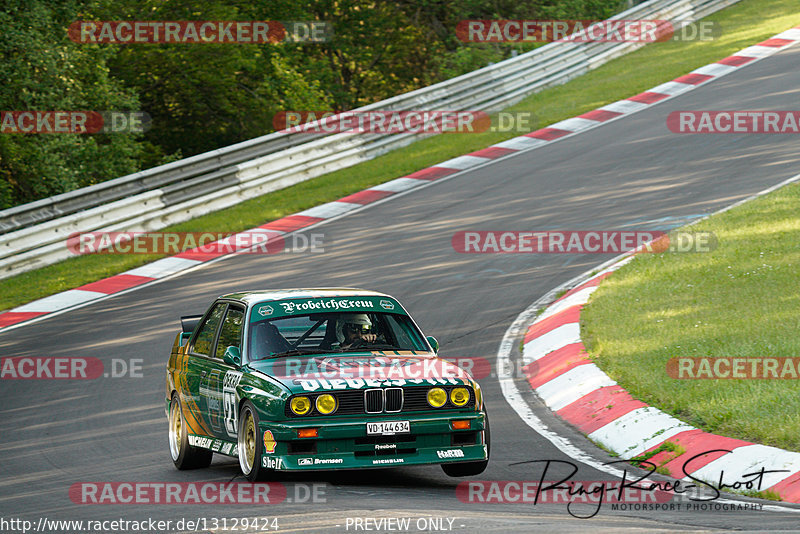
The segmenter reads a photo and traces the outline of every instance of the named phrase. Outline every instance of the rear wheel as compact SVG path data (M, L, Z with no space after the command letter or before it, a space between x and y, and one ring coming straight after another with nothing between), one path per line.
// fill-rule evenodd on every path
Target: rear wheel
M190 446L188 442L188 428L185 422L182 412L182 408L177 393L172 398L169 413L169 447L171 457L176 467L181 470L208 467L213 459L213 452L209 450L196 447Z
M263 452L263 443L259 436L258 430L259 426L258 416L252 404L246 400L241 409L239 415L239 423L237 440L238 442L238 451L240 467L242 472L248 480L252 482L265 479L267 473L267 469L262 467L260 462Z
M447 463L440 465L447 476L454 477L474 476L483 473L488 465L491 447L490 428L488 414L484 405L485 419L485 426L484 433L485 443L487 450L487 459L480 461L453 463Z

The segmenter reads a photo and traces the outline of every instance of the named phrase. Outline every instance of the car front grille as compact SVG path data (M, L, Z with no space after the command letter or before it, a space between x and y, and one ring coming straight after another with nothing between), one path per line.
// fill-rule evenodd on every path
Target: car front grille
M466 387L470 392L470 400L464 407L457 407L451 404L449 400L444 407L436 409L431 407L427 401L427 393L433 386L373 388L365 390L326 391L312 394L296 395L309 397L313 407L317 396L324 394L331 394L336 397L338 404L337 410L329 417L362 414L373 415L447 409L474 410L475 406L475 395L473 389L468 386L434 386L444 388L449 398L450 391L456 387ZM325 416L314 409L306 416L298 416L291 412L290 401L286 401L285 414L293 419Z

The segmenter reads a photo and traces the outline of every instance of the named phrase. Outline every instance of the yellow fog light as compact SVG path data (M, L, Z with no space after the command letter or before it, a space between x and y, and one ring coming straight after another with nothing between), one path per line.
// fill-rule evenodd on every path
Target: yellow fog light
M291 400L290 407L293 413L297 415L304 415L308 413L311 408L311 403L309 397L296 397Z
M337 402L336 398L332 395L328 394L324 394L317 397L315 402L316 408L319 412L326 415L332 413L336 410L337 406Z
M428 391L427 396L427 400L430 405L435 408L438 408L444 405L447 401L447 394L444 389L440 388L433 388Z
M450 394L450 399L453 404L460 407L466 405L470 399L470 395L469 391L465 388L459 387L452 390Z

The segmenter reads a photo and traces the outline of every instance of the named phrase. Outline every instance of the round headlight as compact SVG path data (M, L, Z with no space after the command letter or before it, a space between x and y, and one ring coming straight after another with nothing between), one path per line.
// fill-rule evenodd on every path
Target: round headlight
M291 400L290 407L293 413L297 415L305 415L310 411L311 407L311 403L309 398L303 396L301 397L296 397Z
M331 413L335 411L337 407L337 402L336 398L332 395L328 394L324 394L317 397L315 403L316 409L321 413L326 415Z
M440 388L433 388L428 391L427 396L427 400L430 405L435 408L442 407L447 401L447 394L444 389Z
M466 405L470 398L470 394L468 389L462 387L452 389L450 395L450 399L453 404L460 407Z

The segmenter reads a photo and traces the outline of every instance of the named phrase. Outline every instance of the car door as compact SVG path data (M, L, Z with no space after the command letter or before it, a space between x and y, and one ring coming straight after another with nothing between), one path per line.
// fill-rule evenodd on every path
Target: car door
M216 437L230 441L236 439L238 422L238 399L236 390L243 373L236 367L223 362L223 356L228 347L235 347L242 353L242 336L245 314L244 307L230 302L227 309L219 331L207 376L208 384L208 417Z
M215 367L212 358L214 354L219 330L228 305L226 302L216 302L202 320L190 342L188 349L189 355L186 371L186 378L189 397L187 404L194 419L202 421L196 429L190 424L189 433L204 436L214 436L213 423L209 417L209 403L214 397L209 390L209 378Z

